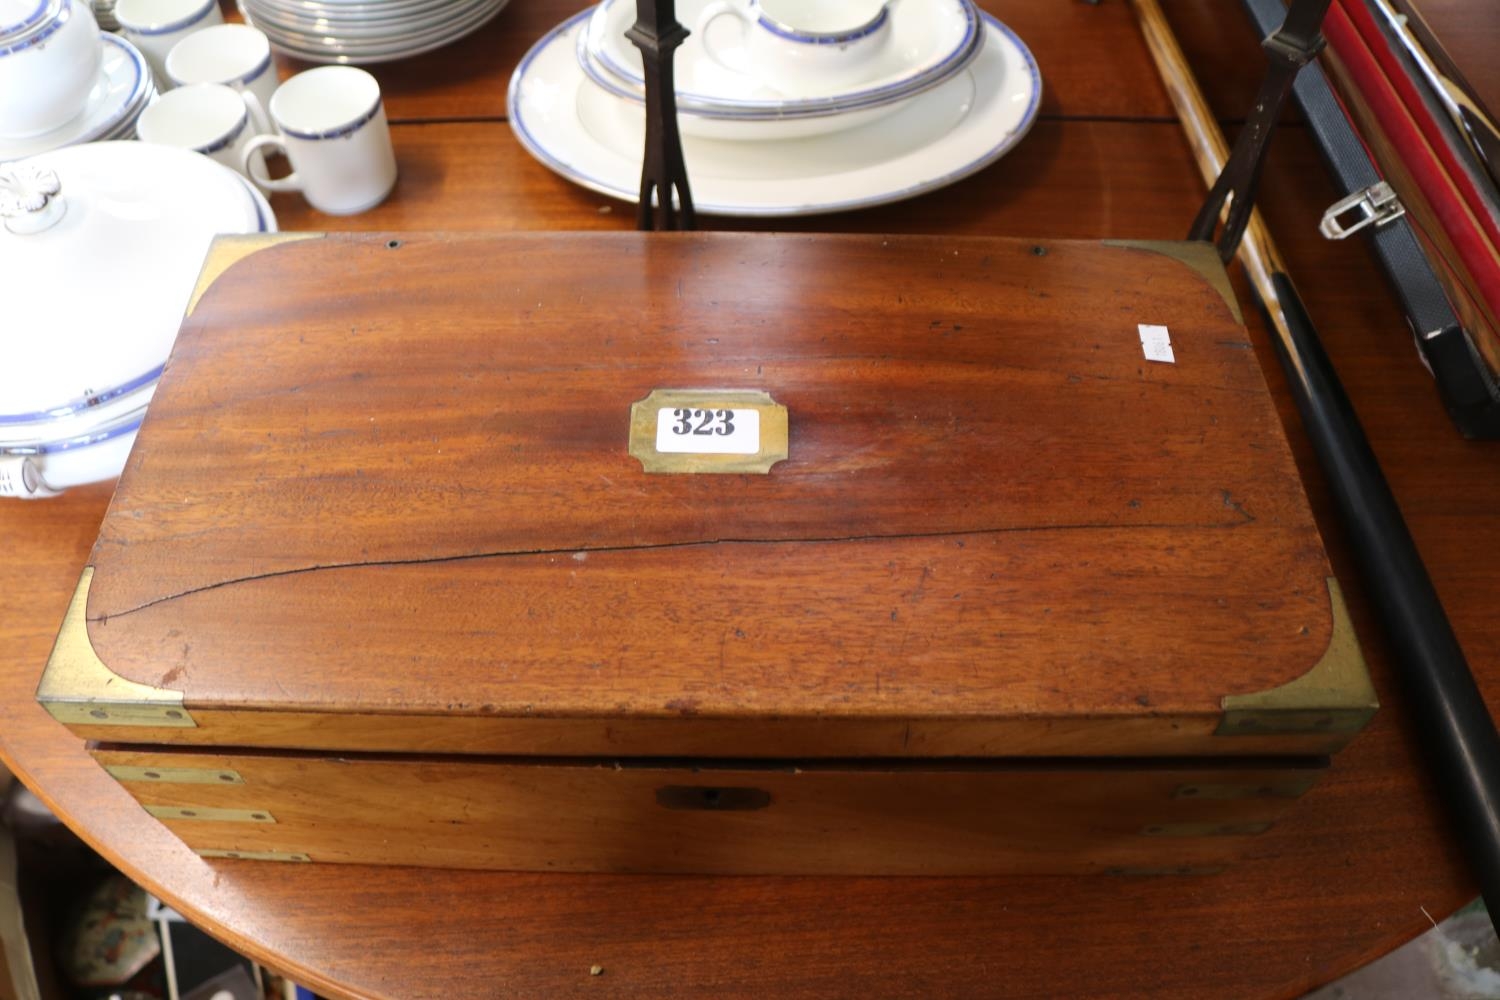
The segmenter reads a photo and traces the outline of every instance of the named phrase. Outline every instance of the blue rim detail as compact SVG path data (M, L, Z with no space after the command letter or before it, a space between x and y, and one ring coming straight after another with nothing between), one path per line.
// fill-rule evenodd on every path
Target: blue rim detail
M868 36L882 27L888 18L888 9L882 6L879 14L868 23L858 28L832 33L818 33L799 31L781 23L763 13L758 17L758 23L769 32L777 36L800 44L823 45L845 44Z
M910 99L945 83L972 64L984 48L972 25L965 32L965 43L938 66L905 82L849 94L826 106L808 101L804 109L789 114L774 102L732 102L748 109L763 107L767 110L725 111L706 110L679 101L678 114L710 121L749 122L819 119L877 107ZM599 72L589 55L586 30L579 33L575 48L578 62L585 75L603 90L639 106L645 105L642 95Z
M866 198L821 205L814 208L800 206L790 209L754 209L700 202L695 196L695 210L705 214L738 217L781 217L833 213L890 204L944 187L968 177L991 164L1027 135L1036 118L1042 94L1042 82L1035 59L1030 50L1009 27L991 15L982 12L981 16L988 26L1005 35L1016 47L1024 59L1033 84L1030 100L1016 128L994 147L954 172L907 188ZM593 13L591 7L555 28L531 48L512 75L507 97L507 113L512 129L528 151L542 163L568 180L609 196L632 202L637 193L634 189L622 190L603 180L587 175L550 155L528 130L519 110L519 83L531 63L556 38Z
M226 148L235 142L238 137L243 133L249 122L249 114L248 109L242 105L240 119L231 131L208 145L200 148L195 148L196 152L205 155L210 155Z
M255 67L240 77L235 82L242 84L248 84L257 78L268 69L269 69L272 63L272 56L268 48L268 52L264 59Z
M300 132L287 127L283 124L278 122L283 135L305 140L316 141L345 137L353 133L375 118L382 108L382 98L377 98L375 104L361 116L349 123L327 131L316 133Z
M51 0L41 0L35 10L20 21L12 25L0 26L0 37L12 37L39 24L47 14Z
M14 414L0 414L0 426L19 425L68 417L97 407L134 392L156 381L164 371L164 364L118 385L102 390L43 411Z
M194 13L177 21L164 25L155 25L148 27L138 27L122 24L122 28L129 34L136 34L144 36L155 36L173 33L196 23L208 14L211 9L217 7L217 0L209 0L203 6Z
M261 233L266 233L270 231L266 216L261 207L261 201L255 189L251 187L249 182L245 181L246 187L255 208L258 230Z
M202 80L176 81L184 85L188 85L196 83L235 84L247 85L257 78L272 65L272 56L269 50L264 59L251 70L240 76L227 81L215 79L209 80Z
M62 0L55 18L29 34L23 36L21 40L5 48L0 48L0 59L26 50L42 43L64 27L72 16L72 0Z
M114 45L126 54L135 74L130 86L129 95L112 116L89 133L74 140L74 144L99 140L117 129L132 110L138 115L143 107L136 107L141 101L150 80L143 54L127 41L111 33L101 31L100 38L101 42Z
M22 414L0 414L0 426L23 424L69 417L120 398L155 383L164 372L165 365L161 365L135 378L112 388L87 396L48 410ZM61 440L60 446L53 442L18 445L0 445L0 454L42 454L48 451L63 450L108 439L124 432L114 422L87 434ZM243 181L255 208L258 233L270 232L267 218L248 183ZM131 411L121 419L131 424L123 429L133 430L140 425L140 415L146 410L144 405Z
M679 111L711 118L758 120L786 117L786 106L791 103L794 110L818 108L820 113L842 113L856 106L874 105L908 96L903 88L910 86L913 93L942 81L954 71L953 62L978 54L974 44L979 31L979 13L971 3L964 3L965 27L963 37L953 49L926 72L910 80L824 98L803 99L798 101L720 99L700 95L677 93ZM606 89L638 104L644 104L643 96L602 79L586 57L589 52L583 40L585 48L579 59L586 74ZM643 78L631 68L622 66L602 50L591 54L622 80L628 80L637 87L645 86ZM766 112L756 117L723 110L741 107L752 112ZM624 0L605 0L605 4Z
M37 456L87 447L133 432L139 429L146 410L146 406L140 406L113 423L70 437L49 441L20 444L0 445L0 455Z

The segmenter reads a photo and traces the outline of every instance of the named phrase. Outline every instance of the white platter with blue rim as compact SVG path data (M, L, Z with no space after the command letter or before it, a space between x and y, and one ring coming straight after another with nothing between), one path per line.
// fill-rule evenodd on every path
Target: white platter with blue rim
M100 33L101 59L99 79L91 90L83 110L67 123L49 132L23 139L0 139L0 162L20 159L72 145L112 138L132 127L135 119L154 93L154 85L149 68L140 52L126 40L115 35Z
M940 85L967 68L981 54L986 33L976 29L966 50L950 61L941 74L927 74L900 87L873 87L860 99L841 104L808 101L774 107L702 108L678 103L678 120L681 134L712 139L747 141L811 137L855 128L889 115L907 105L919 94ZM600 67L587 49L588 32L577 33L576 56L586 76L600 88L643 108L644 97Z
M695 209L702 214L783 217L851 210L904 200L957 182L999 159L1022 139L1036 119L1043 85L1034 59L1020 39L997 19L983 14L986 36L982 52L970 67L874 123L829 135L761 142L683 137L684 156ZM586 30L591 11L585 11L552 30L527 54L511 79L508 97L509 123L523 146L548 168L585 187L632 203L637 199L644 142L644 113L640 107L601 89L585 76L575 55L576 33Z
M675 52L674 71L679 109L707 115L799 115L883 103L922 89L957 72L972 53L981 30L979 13L971 0L900 0L890 5L890 39L868 79L815 94L786 93L769 83L732 70L707 54L701 31L694 31ZM577 52L581 67L603 88L638 101L645 99L640 53L624 35L635 19L635 0L601 0L591 16ZM711 3L707 0L678 0L676 19L693 29ZM720 54L732 60L737 46L729 45Z

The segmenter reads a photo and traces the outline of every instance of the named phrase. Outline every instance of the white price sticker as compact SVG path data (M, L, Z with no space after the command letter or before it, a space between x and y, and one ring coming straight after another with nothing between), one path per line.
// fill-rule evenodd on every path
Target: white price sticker
M1171 343L1168 328L1161 325L1138 324L1138 330L1144 356L1147 360L1175 364L1175 357Z
M753 455L760 451L760 410L747 408L711 408L658 408L655 441L656 450L661 453Z

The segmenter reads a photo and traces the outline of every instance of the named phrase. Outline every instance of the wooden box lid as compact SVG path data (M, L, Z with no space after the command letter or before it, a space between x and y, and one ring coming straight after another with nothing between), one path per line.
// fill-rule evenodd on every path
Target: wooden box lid
M456 236L235 238L219 242L109 511L38 697L80 736L123 742L509 754L765 757L1316 754L1337 749L1369 718L1375 703L1280 423L1221 269L1208 247L918 237L538 234ZM650 472L651 404L632 439L632 407L654 391L708 388L767 395L785 410L785 456L764 472ZM1146 361L1139 324L1167 327L1175 362ZM762 435L776 437L777 410L762 407Z

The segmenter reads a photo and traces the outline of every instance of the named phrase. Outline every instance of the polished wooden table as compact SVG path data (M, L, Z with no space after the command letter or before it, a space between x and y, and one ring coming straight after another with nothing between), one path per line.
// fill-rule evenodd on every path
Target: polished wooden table
M185 850L92 763L79 743L31 702L34 685L112 489L107 483L54 500L0 506L0 535L10 577L0 594L0 750L6 763L80 834L125 871L230 944L330 996L1070 997L1290 997L1395 948L1474 896L1423 775L1417 737L1392 683L1387 656L1258 318L1247 308L1258 356L1277 395L1386 708L1289 819L1258 841L1258 858L1223 876L1191 878L846 879L556 876L205 861ZM1181 238L1201 196L1195 169L1125 0L993 0L988 5L1032 45L1047 83L1042 117L1029 137L1000 163L947 190L882 210L785 222L785 229L1007 234L1086 238ZM1396 306L1363 245L1323 243L1315 223L1334 195L1311 143L1294 122L1279 135L1264 187L1268 220L1383 462L1490 703L1500 704L1500 446L1463 442L1448 424ZM426 57L377 70L387 94L402 181L386 205L352 220L321 217L290 196L274 201L285 229L627 229L634 210L558 180L520 151L503 118L506 80L527 45L573 9L558 0L518 0L476 37ZM1253 31L1234 0L1176 0L1165 6L1220 116L1232 124L1252 97L1261 65ZM1485 0L1426 0L1427 8L1494 105L1500 105L1500 8ZM473 280L502 280L512 261Z

